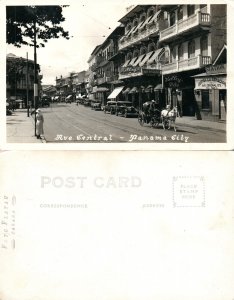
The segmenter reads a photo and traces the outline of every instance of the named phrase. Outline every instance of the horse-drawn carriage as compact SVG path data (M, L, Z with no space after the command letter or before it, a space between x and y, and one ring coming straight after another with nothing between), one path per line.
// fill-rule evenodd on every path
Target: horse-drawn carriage
M174 128L174 131L176 131L175 122L177 115L177 107L173 107L173 109L170 108L170 105L167 105L166 109L160 110L161 109L155 107L154 102L155 101L148 101L143 104L142 108L143 109L139 111L138 120L141 126L144 126L144 124L148 124L152 127L159 127L160 124L162 124L163 129L170 129L172 124L173 124Z

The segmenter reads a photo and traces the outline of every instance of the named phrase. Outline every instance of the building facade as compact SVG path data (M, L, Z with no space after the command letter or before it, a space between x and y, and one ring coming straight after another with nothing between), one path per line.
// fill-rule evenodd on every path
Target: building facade
M100 92L102 88L107 89L106 96L119 98L131 101L136 108L141 109L143 102L154 99L161 110L168 104L172 107L177 105L180 116L188 116L197 118L218 121L221 113L217 111L217 103L218 99L210 101L208 107L207 92L203 91L199 92L195 83L196 75L204 73L215 61L226 42L226 22L227 8L225 4L202 4L186 5L132 5L119 21L121 25L118 34L114 32L103 43L95 48L89 60L90 75L93 89ZM221 97L225 97L225 108L226 106L226 92L221 91ZM113 94L114 88L119 88ZM208 93L216 94L210 91Z
M118 50L118 42L119 38L123 35L124 29L122 25L115 28L102 44L95 48L90 57L88 61L89 65L89 69L91 74L91 81L93 98L101 100L102 105L105 105L108 99L108 95L118 86L124 83L118 80L119 74L119 68L123 60L123 56Z
M201 102L205 103L207 97L206 93L201 93L201 101L196 90L194 76L205 71L207 67L213 64L218 54L226 42L226 5L162 5L161 9L165 18L167 27L160 31L159 41L160 47L167 47L169 61L162 64L161 71L163 76L166 100L172 106L177 105L181 116L196 116L197 119L202 119L217 120L216 116L217 112L215 107L207 109L207 105L200 105Z
M87 93L87 87L89 83L89 72L85 71L80 71L82 72L72 72L67 76L63 77L62 74L60 77L56 77L56 98L55 100L62 102L66 101L66 99L69 99L73 101L77 98L75 97L81 95L86 95Z
M34 96L34 60L28 60L25 58L19 57L13 54L8 54L6 58L6 90L7 88L6 94L8 101L21 101L21 106L27 107L27 104L33 106ZM40 95L41 89L41 82L42 76L38 74L38 89ZM38 71L40 70L39 64L37 65ZM28 99L28 104L27 102Z

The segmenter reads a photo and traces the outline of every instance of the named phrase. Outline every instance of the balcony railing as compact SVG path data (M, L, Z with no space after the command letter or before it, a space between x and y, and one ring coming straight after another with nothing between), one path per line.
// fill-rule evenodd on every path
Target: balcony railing
M174 36L174 35L179 34L190 29L199 25L205 26L209 26L211 24L210 19L210 14L198 12L198 13L195 14L187 18L188 19L178 21L176 24L165 29L160 32L160 41L163 41Z
M203 66L211 64L211 57L209 56L204 56L198 55L198 56L190 58L183 60L173 62L163 65L162 66L162 74L167 74L175 72L185 71L199 68L203 67Z
M158 24L153 22L151 23L153 24L147 24L144 28L140 28L132 34L128 36L121 38L121 40L119 42L119 50L120 50L129 46L142 40L147 38L151 35L159 32Z

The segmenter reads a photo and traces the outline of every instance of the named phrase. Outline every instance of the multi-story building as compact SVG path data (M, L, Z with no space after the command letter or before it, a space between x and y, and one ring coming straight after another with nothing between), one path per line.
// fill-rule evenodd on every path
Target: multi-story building
M160 7L166 22L166 28L160 31L159 36L159 43L160 47L167 47L167 55L170 59L162 65L161 70L163 76L167 102L178 107L181 115L190 116L196 115L197 119L204 119L217 120L217 111L216 107L219 101L219 97L208 100L209 106L207 104L207 97L210 98L205 90L201 92L199 98L195 88L195 83L194 76L205 71L206 67L213 64L218 54L226 43L226 5L220 5L199 4L195 5L163 5Z
M25 108L27 105L27 95L28 97L29 104L33 105L34 97L34 60L28 60L25 58L19 57L11 53L7 55L6 60L6 78L7 98L11 101L23 101L21 103ZM41 89L41 82L42 76L38 74L38 82L39 94ZM39 69L39 65L37 65L38 71Z
M119 50L124 54L125 60L119 70L119 79L124 81L125 89L123 92L128 100L136 107L141 108L143 102L148 100L155 99L160 106L164 106L165 100L161 83L161 66L160 59L165 51L165 48L159 46L159 32L164 29L166 25L166 21L161 17L162 13L159 5L137 5L127 12L128 13L119 20L124 26L124 34L119 41Z
M119 79L124 81L126 97L133 102L133 106L141 106L143 102L150 99L154 99L161 108L168 104L178 107L181 116L195 116L199 119L217 119L217 109L215 108L218 104L219 98L209 100L209 110L204 103L207 103L207 92L201 91L201 97L197 97L197 93L195 90L195 81L194 76L204 71L206 66L213 64L219 52L226 42L226 5L196 4L198 5L139 5L135 6L124 16L119 20L124 26L125 32L119 41L119 50L125 55L125 61L119 69ZM222 98L224 94L226 100L226 93L222 91Z
M115 87L124 82L118 81L118 70L121 63L121 58L122 56L120 52L118 52L118 39L122 36L123 32L123 26L117 26L105 40L103 43L94 49L88 62L90 67L89 67L92 74L92 79L93 91L96 99L100 99L103 105L105 105L107 98L107 94L114 90Z
M76 72L71 72L68 76L64 77L61 75L58 79L56 76L56 84L57 96L59 100L59 101L64 102L67 97L71 97L72 98L74 93L73 92L73 76L75 73Z
M86 95L87 93L85 86L86 84L85 77L86 79L86 71L82 71L80 72L74 73L72 76L73 93L75 93L77 95Z

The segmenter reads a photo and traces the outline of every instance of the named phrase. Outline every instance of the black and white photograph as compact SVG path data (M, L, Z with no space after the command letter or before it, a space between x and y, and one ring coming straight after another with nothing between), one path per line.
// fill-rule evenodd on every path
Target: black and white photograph
M227 78L227 4L197 4L136 4L121 2L109 2L91 3L73 2L69 5L6 5L6 141L8 145L13 143L24 144L34 143L58 146L65 143L69 146L87 144L91 147L95 145L119 145L119 149L125 145L133 145L168 146L181 145L189 147L193 145L209 145L209 149L215 149L222 145L226 146L228 141L227 116L228 107L226 82Z

